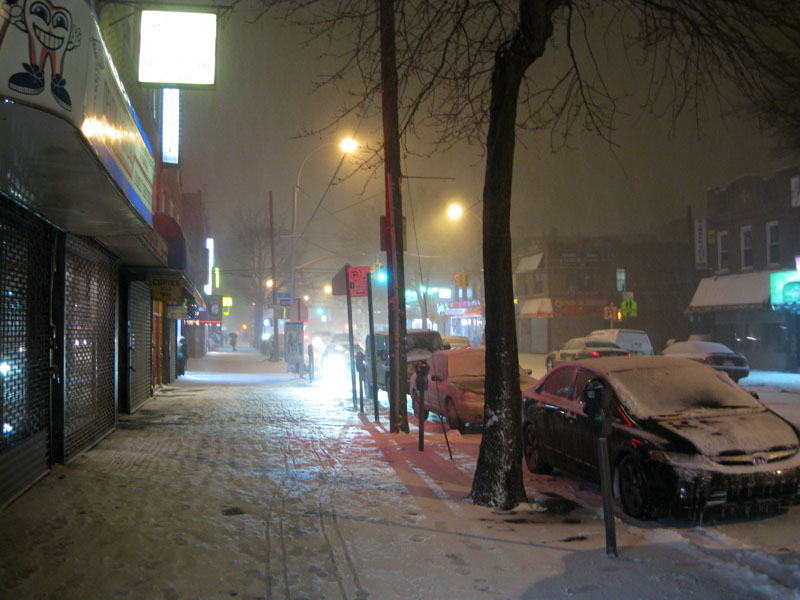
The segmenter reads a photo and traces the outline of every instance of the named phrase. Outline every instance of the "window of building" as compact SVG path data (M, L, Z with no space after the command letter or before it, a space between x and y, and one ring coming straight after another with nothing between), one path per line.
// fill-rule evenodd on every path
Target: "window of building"
M753 268L752 239L752 226L745 226L740 228L740 249L741 269Z
M728 231L720 231L717 235L717 264L719 270L728 270L729 268Z
M617 268L616 271L616 288L618 292L626 291L626 272L624 268Z
M779 240L779 230L777 221L771 221L766 224L767 256L769 265L776 265L780 263Z

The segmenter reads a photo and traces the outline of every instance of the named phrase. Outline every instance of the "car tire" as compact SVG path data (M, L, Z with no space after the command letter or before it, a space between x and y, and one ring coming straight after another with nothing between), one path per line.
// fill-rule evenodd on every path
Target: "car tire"
M631 454L622 459L617 469L617 482L619 498L624 512L631 517L644 520L649 518L652 511L650 488L645 470L640 460Z
M427 410L423 410L420 413L420 399L418 390L413 390L411 395L412 399L413 415L422 421L427 421L429 413ZM421 413L423 416L419 417Z
M451 430L457 430L461 433L463 426L459 417L454 403L452 399L448 397L445 401L445 409L447 424Z
M542 460L539 450L538 438L535 433L535 429L531 424L525 427L523 438L523 453L526 466L531 473L538 474L548 474L553 471L553 467Z
M547 357L545 367L546 365L546 370L549 371L553 369L554 365L553 359Z

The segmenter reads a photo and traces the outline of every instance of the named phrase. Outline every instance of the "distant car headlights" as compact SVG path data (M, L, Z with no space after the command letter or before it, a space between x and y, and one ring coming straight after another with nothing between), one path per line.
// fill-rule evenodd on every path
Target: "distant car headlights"
M347 362L342 354L333 353L324 357L322 364L323 372L326 378L331 377L339 377L343 378L350 372L347 368Z

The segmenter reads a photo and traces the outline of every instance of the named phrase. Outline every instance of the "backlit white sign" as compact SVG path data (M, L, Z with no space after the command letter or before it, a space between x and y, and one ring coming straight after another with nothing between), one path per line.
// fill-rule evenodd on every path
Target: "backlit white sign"
M164 88L162 94L162 162L168 164L179 164L180 123L180 90L173 88Z
M139 82L144 83L175 85L213 85L215 81L216 14L208 13L154 11L142 11L139 58Z

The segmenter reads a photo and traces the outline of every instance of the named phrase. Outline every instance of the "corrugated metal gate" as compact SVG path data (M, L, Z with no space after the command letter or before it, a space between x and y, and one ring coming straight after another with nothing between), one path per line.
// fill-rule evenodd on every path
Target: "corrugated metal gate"
M50 384L49 351L51 258L54 237L52 228L43 221L0 196L0 428L0 508L49 470Z
M116 421L115 370L115 351L117 278L117 266L113 256L96 243L88 239L69 235L67 239L66 255L65 310L65 384L64 449L65 462L93 444L114 428Z
M151 391L152 351L151 343L152 333L152 309L150 287L146 281L130 281L128 293L128 310L129 386L126 410L130 413L135 411L150 397Z

